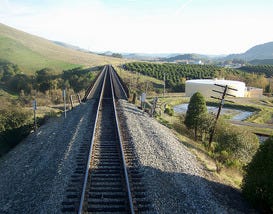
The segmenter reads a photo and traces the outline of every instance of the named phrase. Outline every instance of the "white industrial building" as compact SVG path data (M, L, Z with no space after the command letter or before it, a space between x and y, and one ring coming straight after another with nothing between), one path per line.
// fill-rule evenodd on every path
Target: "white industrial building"
M244 97L246 88L245 83L240 81L225 80L219 79L197 79L193 80L187 80L186 83L185 91L187 96L189 97L193 95L194 93L199 92L205 97L216 96L214 97L219 97L219 93L214 92L213 90L221 91L221 93L224 89L223 87L219 87L214 84L216 84L224 86L228 85L228 87L238 90L236 91L232 90L228 90L227 93L231 94L237 97Z

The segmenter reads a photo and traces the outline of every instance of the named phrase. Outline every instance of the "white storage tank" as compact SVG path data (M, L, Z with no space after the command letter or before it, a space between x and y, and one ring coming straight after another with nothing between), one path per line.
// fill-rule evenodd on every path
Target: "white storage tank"
M186 83L185 92L186 90L186 96L190 97L191 96L196 92L200 92L204 97L208 97L213 96L218 97L222 96L220 94L213 91L214 90L220 91L223 92L225 88L214 85L216 84L224 86L228 85L228 87L238 90L236 91L232 90L228 90L227 93L231 94L237 97L244 97L245 95L245 89L246 87L244 82L238 81L229 80L215 79L197 79L193 80L187 80Z

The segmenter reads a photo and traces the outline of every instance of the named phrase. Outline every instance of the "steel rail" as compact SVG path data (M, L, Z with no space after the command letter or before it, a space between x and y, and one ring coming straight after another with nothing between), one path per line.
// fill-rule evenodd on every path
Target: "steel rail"
M89 97L92 92L96 90L97 86L100 82L101 81L96 81L94 84L94 85L89 92L85 97L86 97L86 99ZM108 66L104 66L103 70L102 71L99 75L97 79L98 80L100 80L100 77L101 79L104 72L107 67Z
M118 134L118 137L120 144L119 143L120 147L121 153L123 165L124 176L125 178L127 191L130 208L130 210L131 214L134 214L134 208L132 196L131 191L128 175L127 165L125 160L123 146L122 142L121 133L119 126L119 121L118 119L116 107L114 95L113 83L112 74L113 76L113 70L111 70L112 72L110 72L110 70L109 68L110 75L110 79L111 87L112 97L114 109L115 118L116 122L116 126ZM111 68L111 66L108 67Z
M117 81L125 96L128 101L128 97L120 81L118 76L116 75L116 71L115 70L112 66L112 64L110 67L113 72L110 72L114 74L115 78Z
M80 201L78 212L78 214L84 213L83 212L83 208L85 197L86 189L88 180L89 172L91 161L92 154L94 141L95 137L95 132L97 125L98 118L100 106L101 106L104 90L106 80L107 72L106 70L107 66L105 66L103 70L101 75L104 73L105 76L104 77L103 83L100 95L100 97L96 114L95 123L93 130L92 138L90 147L89 152L87 165L85 175Z

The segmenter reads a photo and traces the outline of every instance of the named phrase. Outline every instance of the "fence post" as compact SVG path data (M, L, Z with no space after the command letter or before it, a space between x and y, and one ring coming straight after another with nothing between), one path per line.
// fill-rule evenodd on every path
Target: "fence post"
M33 106L34 116L34 130L36 133L37 127L37 120L36 115L37 105L36 98L33 102Z
M70 99L71 109L73 109L74 108L73 103L73 95L70 95Z
M63 92L64 108L64 116L66 119L66 89L64 89Z
M79 104L81 104L81 99L80 94L77 94Z

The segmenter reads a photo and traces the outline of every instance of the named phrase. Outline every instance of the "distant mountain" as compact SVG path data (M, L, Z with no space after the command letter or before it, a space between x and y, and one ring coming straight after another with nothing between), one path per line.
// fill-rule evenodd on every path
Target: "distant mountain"
M240 54L231 54L224 58L225 60L240 59L248 61L256 60L273 59L273 42L269 42L263 44L257 45L251 48L244 53Z
M172 56L180 55L177 53L122 53L123 58L129 59L142 60L153 61L157 61L163 58L174 57Z
M185 61L194 61L207 59L206 60L209 58L207 56L198 54L181 54L183 55L178 55L171 57L163 59L162 60L170 62Z
M62 42L58 41L51 41L54 43L63 47L69 48L72 49L79 51L90 53L93 53L85 49L81 48L77 46Z
M254 65L273 65L273 59L266 59L260 60L256 59L248 62L251 64Z
M100 55L106 56L110 56L114 53L110 51L106 51L108 52L98 53Z

